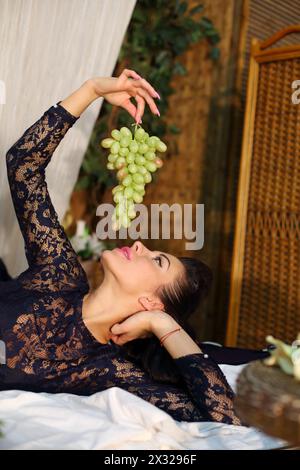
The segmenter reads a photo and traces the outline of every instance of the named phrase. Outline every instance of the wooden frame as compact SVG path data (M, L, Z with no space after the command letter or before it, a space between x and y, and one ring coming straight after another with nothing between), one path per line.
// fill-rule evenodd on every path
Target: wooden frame
M237 199L236 222L234 234L234 241L229 302L229 311L225 344L228 346L236 346L239 323L239 314L241 298L246 232L247 214L249 195L249 188L255 125L255 116L257 101L259 70L260 63L295 58L300 58L300 45L287 46L268 50L266 49L287 35L293 33L300 33L300 25L293 25L281 30L265 41L260 42L254 37L251 43L249 73L247 91L241 158Z

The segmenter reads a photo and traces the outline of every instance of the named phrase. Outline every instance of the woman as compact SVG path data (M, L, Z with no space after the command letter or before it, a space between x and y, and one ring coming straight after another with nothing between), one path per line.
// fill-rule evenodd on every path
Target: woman
M10 279L3 264L0 286L0 339L6 344L6 364L0 366L0 389L20 389L41 392L64 392L85 395L117 386L137 395L165 411L178 421L218 421L230 424L242 424L233 409L233 392L216 361L201 348L186 321L208 290L211 282L211 272L205 264L191 258L177 258L169 254L149 250L138 240L131 247L104 251L101 258L104 280L96 290L90 291L85 273L60 223L48 193L45 177L45 169L59 143L88 106L96 99L102 97L112 104L125 108L136 121L141 122L146 102L152 113L157 114L158 110L154 100L158 95L152 86L133 71L125 69L119 77L89 79L71 95L52 106L33 124L28 128L6 154L8 178L15 210L22 233L29 267L15 279ZM129 100L132 96L136 99L137 107Z

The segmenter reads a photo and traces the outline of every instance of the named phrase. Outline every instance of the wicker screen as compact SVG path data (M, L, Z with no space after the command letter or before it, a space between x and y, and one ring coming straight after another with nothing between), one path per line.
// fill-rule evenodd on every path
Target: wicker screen
M264 42L252 41L240 172L235 233L228 322L226 344L232 346L260 348L266 345L265 337L269 334L288 342L294 341L300 329L300 104L293 104L292 95L295 91L292 87L293 82L300 79L300 26L292 26L279 32ZM299 45L277 48L271 47L281 38L293 32L299 32Z

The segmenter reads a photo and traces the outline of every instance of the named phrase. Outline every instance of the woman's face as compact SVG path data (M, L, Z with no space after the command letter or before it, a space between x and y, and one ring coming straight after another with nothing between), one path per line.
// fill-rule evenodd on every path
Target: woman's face
M178 277L184 273L184 267L180 260L174 256L170 254L162 252L149 250L142 242L136 240L131 247L122 247L122 249L116 248L112 250L103 250L101 258L101 262L104 272L105 279L108 276L113 278L113 282L117 283L117 288L127 294L138 297L145 295L151 295L158 288L165 284L173 283Z

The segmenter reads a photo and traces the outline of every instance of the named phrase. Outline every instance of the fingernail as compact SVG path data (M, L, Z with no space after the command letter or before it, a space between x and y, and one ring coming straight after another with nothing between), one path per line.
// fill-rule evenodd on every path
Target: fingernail
M160 112L158 110L156 114L159 116L160 116Z
M156 96L161 100L161 99L160 95L156 92Z

